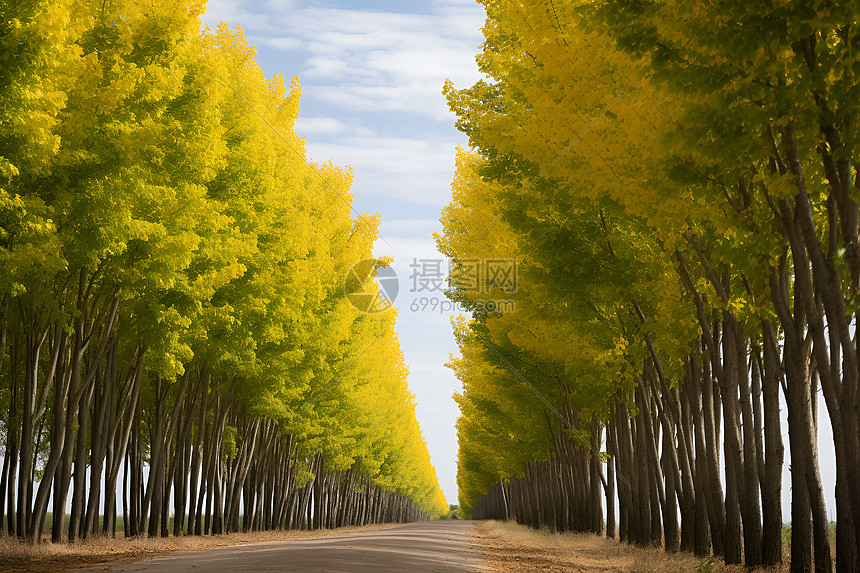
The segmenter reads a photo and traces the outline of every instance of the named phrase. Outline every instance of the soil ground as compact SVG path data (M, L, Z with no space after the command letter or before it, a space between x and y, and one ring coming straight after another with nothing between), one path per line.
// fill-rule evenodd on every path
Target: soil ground
M238 533L210 536L192 536L161 538L126 538L119 536L115 539L99 536L80 542L65 544L51 544L49 539L38 546L31 547L12 538L0 538L0 570L4 573L57 573L117 561L135 561L159 555L265 542L294 540L358 534L391 528L395 525L373 525L361 527L347 527L330 530L312 531L281 531Z
M474 543L480 547L487 562L493 570L499 573L539 573L550 572L583 573L739 573L748 571L744 566L727 566L714 560L698 558L688 554L669 555L660 548L643 549L591 534L551 533L547 530L536 530L513 524L495 521L480 522L472 533ZM759 569L758 571L772 573L782 572L780 568Z
M551 533L547 530L536 530L510 523L488 521L474 523L467 537L480 551L490 569L499 573L536 573L540 572L591 573L747 573L743 566L726 566L717 560L700 558L687 554L668 555L660 548L639 548L592 534ZM46 542L36 547L30 547L14 539L0 538L0 571L7 573L56 573L118 561L134 561L177 552L187 552L265 542L298 540L362 534L395 527L391 524L318 531L290 531L239 533L218 536L155 538L119 538L95 537L80 543L57 545ZM787 565L780 568L760 569L762 573L781 573L788 570Z

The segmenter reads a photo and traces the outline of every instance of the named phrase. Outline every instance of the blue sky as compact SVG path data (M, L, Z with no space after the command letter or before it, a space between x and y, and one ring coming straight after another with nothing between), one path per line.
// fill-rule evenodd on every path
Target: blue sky
M460 385L444 364L456 349L450 329L450 311L431 310L434 300L445 301L442 292L411 292L412 261L439 259L431 233L439 228L440 211L449 200L456 145L465 143L465 137L455 130L441 90L446 77L462 88L480 79L474 59L482 40L483 8L471 0L434 0L413 2L272 0L251 3L234 0L209 0L203 22L213 28L220 21L241 26L250 42L257 45L257 60L266 74L283 73L287 80L298 74L303 94L296 132L306 138L310 158L318 162L329 160L354 168L354 208L359 212L378 212L383 218L375 254L392 256L402 284L397 299L399 336L410 371L409 383L418 403L416 412L448 503L457 503L455 422L459 411L451 398ZM416 302L427 309L418 311L409 310Z

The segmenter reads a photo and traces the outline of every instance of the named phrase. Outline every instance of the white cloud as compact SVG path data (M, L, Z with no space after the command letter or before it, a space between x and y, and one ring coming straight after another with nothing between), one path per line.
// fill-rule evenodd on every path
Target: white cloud
M259 7L235 5L225 0L211 0L204 20L211 25L220 20L241 24L247 34L263 45L283 50L306 52L305 67L298 73L303 83L328 88L318 91L326 101L354 111L396 110L429 116L436 120L451 122L445 102L440 92L446 77L461 86L470 85L479 78L474 56L482 39L479 31L483 21L482 11L475 5L455 2L434 3L435 14L407 14L361 10L324 8L297 8L292 1L267 2L264 15Z
M313 13L313 22L320 27L317 33L310 27L296 33L308 35L305 39L314 56L308 62L308 69L302 74L310 84L338 87L321 94L330 102L349 109L362 111L393 110L427 115L436 120L451 122L441 90L446 78L450 78L458 85L469 85L480 78L473 60L480 40L476 33L480 18L472 18L467 27L472 33L465 36L461 19L441 16L419 16L357 12L345 13L339 10L320 10Z
M441 138L435 135L414 138L371 135L348 135L328 141L315 140L308 142L307 147L310 157L317 161L332 159L336 164L353 166L355 176L353 191L365 197L372 196L396 199L440 208L448 200L454 164L454 150L457 142L455 138ZM297 132L302 133L298 127Z
M441 225L437 219L391 219L382 221L380 229L381 233L391 236L400 236L404 235L409 236L413 236L419 234L426 237L430 237L433 231L440 230Z
M268 11L275 14L284 13L295 10L299 3L295 0L267 0L263 3Z
M361 125L359 120L355 120L345 121L330 117L307 117L300 115L295 122L295 130L298 135L303 137L308 135L317 136L348 135L356 137L374 137L374 132L370 129Z
M413 272L412 264L417 260L437 260L441 261L440 265L446 276L448 271L448 260L436 250L436 245L432 235L433 224L438 225L435 220L402 221L403 225L414 223L414 231L410 233L404 229L398 229L396 225L390 225L384 219L379 230L379 239L375 245L374 252L375 256L388 256L393 257L392 267L400 278L401 292L405 297L411 286L410 276Z
M297 50L302 48L304 44L300 39L296 38L284 37L272 38L262 37L260 43L268 45L281 50Z
M328 135L335 134L342 134L349 130L350 126L344 122L334 118L318 117L304 117L300 116L295 123L295 130L298 135L303 136L310 134L324 134Z
M231 26L240 25L245 31L263 29L268 28L269 14L256 10L252 11L246 3L229 0L207 0L206 10L202 18L203 24L208 26L214 30L220 22L225 22Z

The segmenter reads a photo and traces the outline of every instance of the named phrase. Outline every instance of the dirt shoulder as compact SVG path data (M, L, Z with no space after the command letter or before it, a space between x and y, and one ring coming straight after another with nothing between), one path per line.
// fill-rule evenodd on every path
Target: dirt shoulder
M224 535L159 538L118 538L96 537L77 543L57 545L46 542L34 548L21 543L17 539L0 538L0 571L7 573L56 573L116 561L133 561L170 553L198 551L206 549L265 542L294 540L366 533L394 527L396 525L372 525L361 527L347 527L330 530L312 531L281 531L236 533Z
M727 566L714 560L698 558L688 554L669 555L661 549L645 549L623 544L597 535L568 533L552 534L547 531L539 531L509 523L489 521L480 523L473 531L472 540L482 551L486 560L493 570L500 573L531 573L546 572L585 573L697 573L702 572L739 573L747 571L743 566ZM759 570L774 573L780 572L779 567Z

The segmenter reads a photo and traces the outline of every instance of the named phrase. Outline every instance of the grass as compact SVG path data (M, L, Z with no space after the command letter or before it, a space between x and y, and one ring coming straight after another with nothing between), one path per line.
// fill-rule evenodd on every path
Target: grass
M564 572L597 571L613 573L747 573L747 569L741 565L727 566L715 558L701 558L685 553L668 554L660 548L641 548L593 534L552 533L546 528L534 529L507 522L490 521L479 524L474 534L476 543L480 546L494 571L509 573L535 573L547 571ZM762 572L775 573L788 570L788 566L757 569Z
M44 524L41 532L46 535L50 535L53 524L53 516L52 512L47 512ZM120 514L116 519L116 531L117 535L124 535L124 519ZM67 513L64 517L64 531L68 532L70 521L70 517ZM102 533L104 520L104 516L100 514L97 530ZM175 517L170 517L168 527L168 529L172 534L175 521ZM244 516L240 515L239 518L240 522L238 527L242 527ZM185 520L185 530L187 530L188 519L186 515Z
M50 535L53 525L53 512L47 512L44 524L42 530L43 534ZM117 516L116 521L116 530L118 535L123 533L124 529L124 521L122 516ZM70 520L70 516L65 513L64 520L64 531L68 531ZM101 533L104 521L104 515L99 515L98 531ZM170 526L172 532L173 519L172 517Z
M725 565L720 558L710 557L704 559L688 554L667 554L660 548L640 548L595 535L567 533L552 534L548 528L533 529L510 522L496 522L482 523L478 533L487 549L497 571L525 572L546 570L561 571L591 570L585 557L592 554L605 556L610 562L610 567L602 569L594 568L601 571L622 571L635 573L656 571L677 571L681 573L714 573L747 571L746 567ZM783 565L758 569L757 571L777 572L788 571L791 558L791 524L784 524L782 530L782 544ZM831 541L830 551L835 563L836 555L836 523L830 523ZM515 560L518 554L528 557L535 563L542 563L541 567L528 567L529 559ZM513 551L505 551L499 544L511 546ZM585 559L586 565L577 564L576 559ZM618 568L612 569L613 560L608 556L613 556Z

